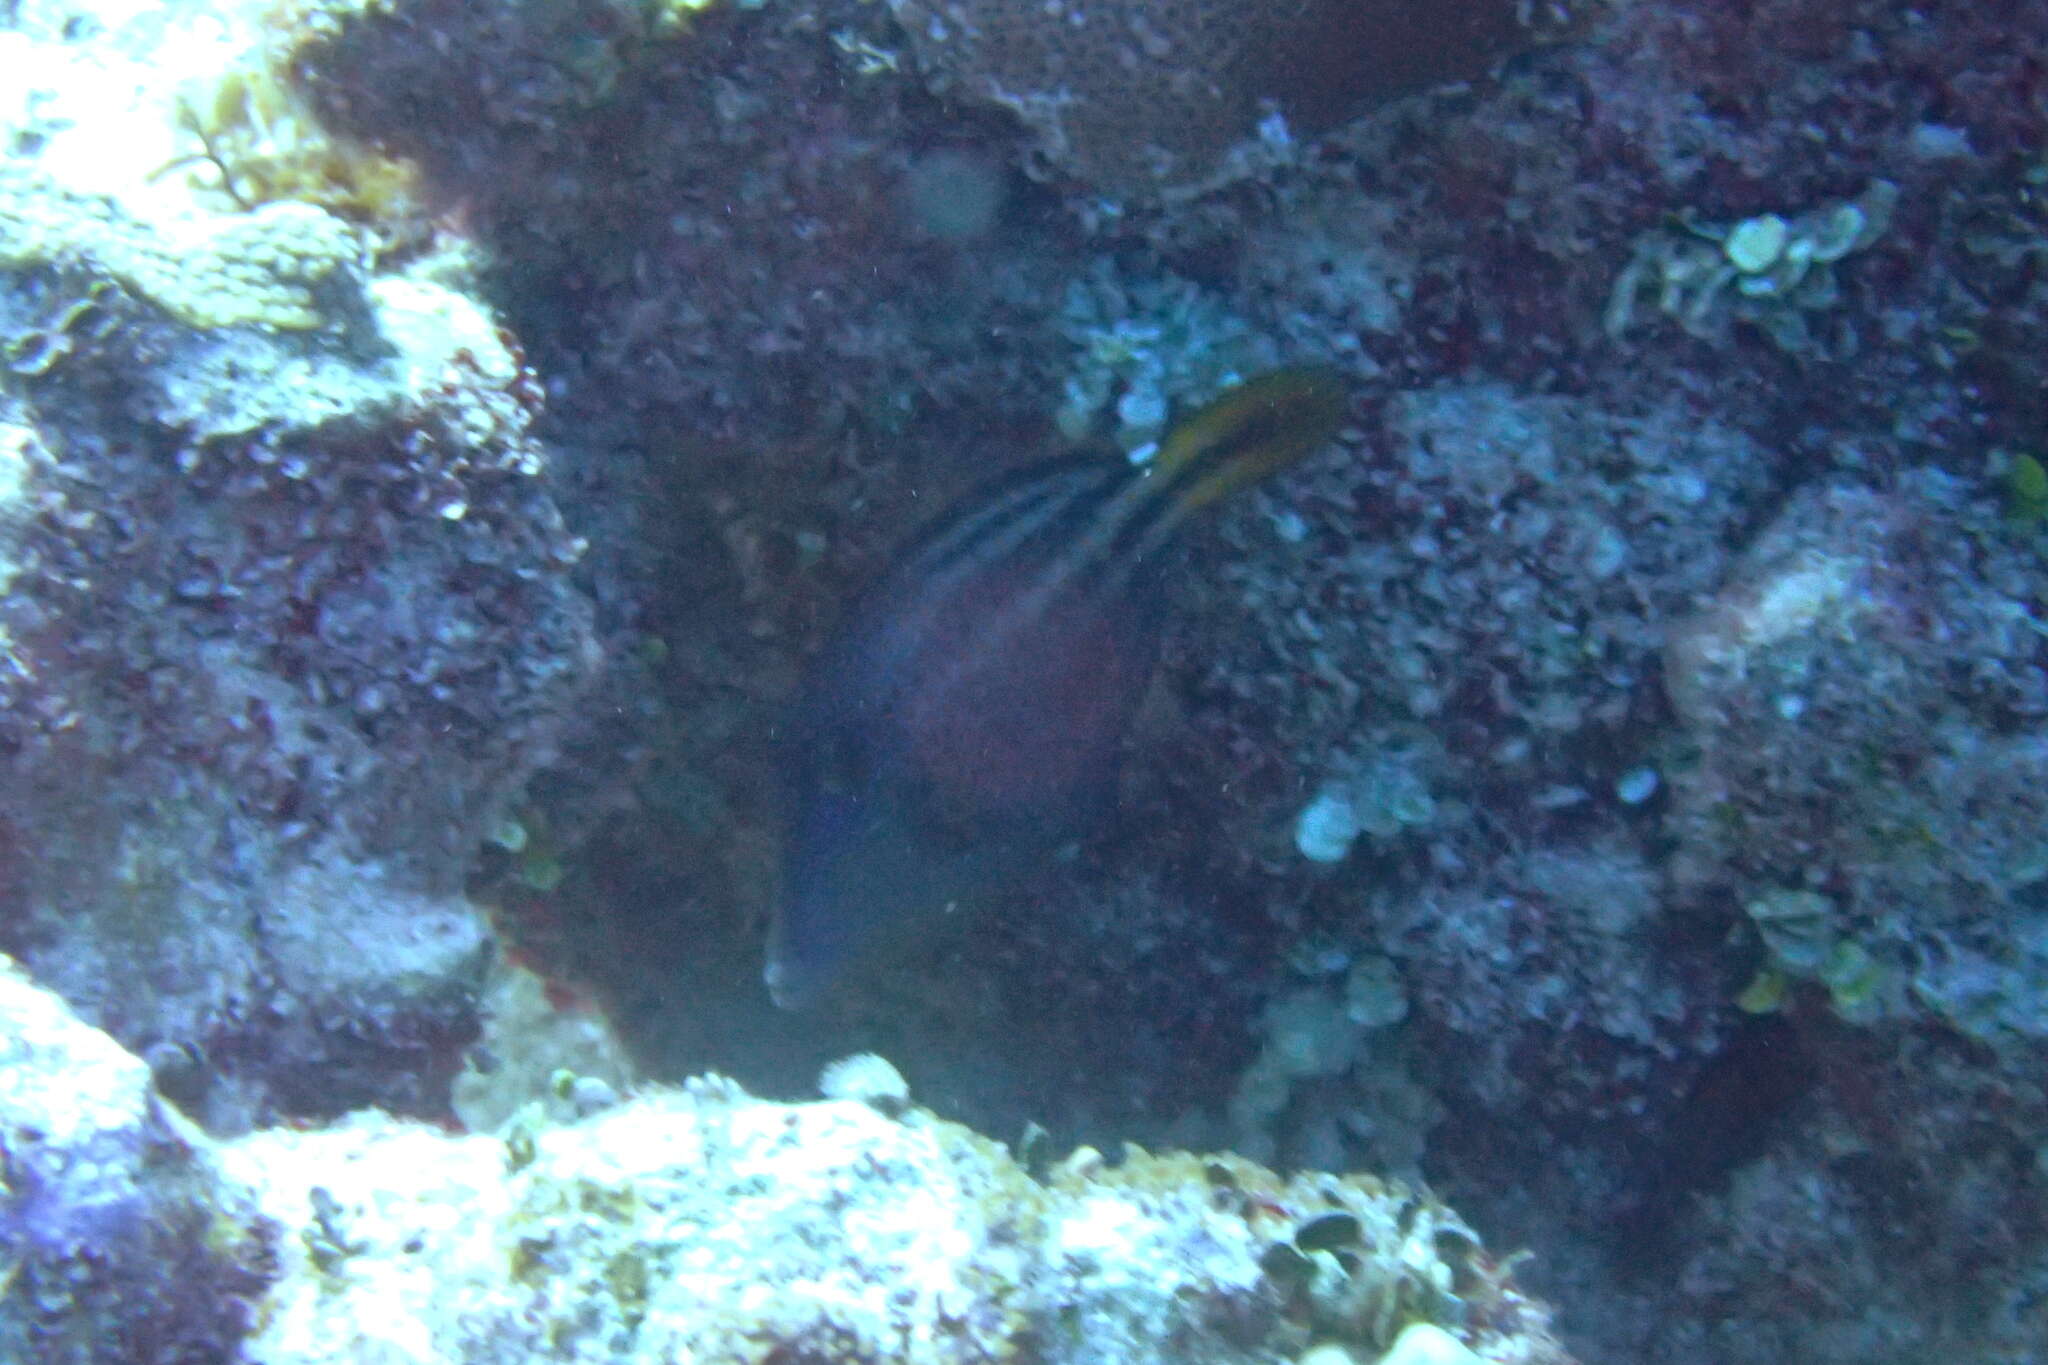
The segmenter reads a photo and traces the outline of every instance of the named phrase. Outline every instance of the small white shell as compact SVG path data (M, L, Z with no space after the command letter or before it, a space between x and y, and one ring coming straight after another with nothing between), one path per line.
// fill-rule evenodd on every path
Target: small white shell
M821 1095L828 1100L853 1100L868 1104L879 1111L894 1116L910 1104L910 1093L905 1079L893 1064L877 1054L861 1053L837 1060L827 1065L820 1074L818 1085Z

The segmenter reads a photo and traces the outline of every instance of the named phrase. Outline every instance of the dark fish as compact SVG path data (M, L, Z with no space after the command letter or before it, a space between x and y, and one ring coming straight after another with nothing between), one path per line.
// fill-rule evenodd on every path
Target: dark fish
M1328 370L1296 367L1243 383L1173 427L1149 465L1070 459L1028 470L963 505L911 547L863 600L814 668L791 729L791 813L782 905L770 941L766 981L778 1005L801 1007L853 966L930 924L948 905L1016 876L1106 813L1112 801L1118 749L1156 661L1165 614L1164 549L1192 512L1319 449L1334 434L1345 408L1345 389Z

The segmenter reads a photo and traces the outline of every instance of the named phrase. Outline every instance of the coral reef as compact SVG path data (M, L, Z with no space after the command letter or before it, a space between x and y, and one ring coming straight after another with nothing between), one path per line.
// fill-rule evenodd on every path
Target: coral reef
M1316 129L1370 101L1388 99L1430 83L1474 74L1523 36L1513 6L1484 0L1432 7L1330 0L1247 5L1220 0L1105 0L1085 5L1013 5L990 0L890 0L918 64L947 92L1005 109L1029 128L1042 163L1114 198L1192 193L1247 174L1288 147L1288 120Z
M323 1130L272 1129L217 1145L189 1131L149 1089L147 1068L0 961L0 1017L9 1025L0 1121L8 1159L0 1206L0 1336L26 1360L160 1362L227 1358L276 1365L392 1359L479 1362L553 1357L589 1361L1095 1362L1152 1358L1221 1364L1291 1360L1320 1340L1328 1350L1417 1352L1416 1324L1430 1324L1436 1349L1495 1365L1568 1365L1538 1304L1524 1297L1455 1214L1427 1194L1364 1177L1278 1176L1241 1159L1127 1150L1119 1163L1084 1148L1035 1181L999 1146L919 1108L846 1099L804 1104L765 1103L717 1076L645 1094L563 1125L523 1112L498 1135L451 1135L369 1114Z
M536 1102L555 1117L569 1117L607 1106L636 1079L635 1068L607 1019L588 1002L555 994L535 972L502 958L492 963L477 997L478 1037L463 1053L463 1067L450 1084L448 1102L454 1118L471 1132L493 1131Z
M0 264L19 269L63 260L84 266L98 282L118 285L160 307L193 330L244 326L283 330L314 330L328 317L319 304L319 293L365 255L365 245L348 225L309 204L280 202L243 216L212 223L207 237L197 242L167 242L156 228L124 218L101 201L68 193L57 181L20 166L0 166ZM53 341L30 350L25 338L11 343L16 372L35 373L54 364L59 353ZM44 333L68 336L79 317L68 309L49 318Z
M274 1273L275 1237L250 1200L224 1188L217 1178L205 1139L157 1095L146 1063L76 1018L56 997L31 984L14 963L0 957L0 1355L58 1365L102 1365L113 1360L184 1365L226 1359L251 1324L251 1307Z
M369 229L297 199L226 212L188 197L181 217L138 188L133 199L87 195L62 180L76 125L33 103L15 141L43 152L0 167L0 328L10 362L4 396L15 512L5 523L7 669L0 670L0 820L11 848L32 850L0 897L0 938L93 1019L164 1067L166 1084L217 1128L280 1112L331 1113L374 1100L408 1112L442 1112L489 940L479 915L456 894L482 832L547 752L565 708L597 663L588 604L567 578L582 549L553 502L531 425L540 395L513 342L465 288L470 265L459 244L380 260ZM92 67L50 38L52 82ZM140 97L124 108L145 132L163 111ZM57 84L50 103L66 109L79 93ZM148 90L177 77L167 61Z
M1854 1017L1931 1013L1951 1026L1993 1042L2044 1038L2036 888L2048 874L2041 792L2044 752L2039 734L2013 730L2016 718L2048 715L2048 677L2035 664L2040 641L2028 607L2041 573L2038 549L2007 520L1993 491L1967 488L1940 471L1916 470L1885 495L1866 488L1819 485L1803 491L1755 541L1722 593L1672 642L1667 680L1694 757L1674 777L1671 829L1681 840L1672 867L1682 880L1733 880L1773 964L1829 985L1837 1007Z
M1815 341L1805 315L1826 309L1840 295L1831 270L1834 263L1877 242L1888 225L1897 200L1897 186L1880 179L1856 197L1788 218L1775 213L1760 214L1729 226L1685 220L1680 229L1654 231L1639 238L1630 261L1615 281L1604 323L1610 335L1619 340L1635 320L1642 296L1654 295L1659 313L1677 320L1689 333L1709 339L1722 335L1736 320L1755 326L1787 350L1810 349Z
M603 85L577 84L589 48L514 8L472 21L433 6L402 6L303 54L315 102L355 135L423 167L500 256L501 297L559 392L558 432L598 535L602 609L642 680L575 742L627 776L612 787L565 770L533 788L551 842L544 888L509 877L500 892L525 938L559 971L590 983L659 1071L711 1063L790 1089L849 1034L922 1074L996 1132L1030 1118L1074 1138L1105 1130L1265 1144L1322 1163L1412 1161L1539 1240L1591 1355L1685 1359L1699 1322L1734 1305L1721 1339L1808 1346L1774 1326L1814 1285L1846 1304L1859 1292L1815 1260L1714 1297L1712 1276L1639 1294L1612 1263L1713 1264L1768 1209L1688 1220L1756 1161L1790 1181L1839 1158L1858 1210L1911 1200L1945 1168L1959 1189L2003 1172L2013 1196L1997 1234L2016 1249L2035 1245L2039 1175L2004 1158L2033 1121L2024 938L2007 938L1945 891L1962 818L1929 804L1999 814L1981 854L2034 892L2015 839L2029 804L1992 776L2025 762L2039 717L2011 703L2039 667L2024 529L1999 524L2016 452L2036 449L2040 116L2027 61L2001 34L2030 30L2039 5L1925 23L1777 0L1740 21L1685 2L1579 8L1574 36L1465 93L1431 93L1332 128L1311 147L1273 137L1232 188L1197 196L1134 193L1112 212L1086 191L1116 182L1076 160L1048 162L1049 105L1016 126L978 114L987 61L875 6L710 9L673 41L610 40ZM758 776L788 679L834 603L931 510L986 473L1061 441L1102 436L1138 452L1176 406L1239 368L1314 356L1358 379L1360 399L1342 447L1224 521L1196 551L1225 570L1193 575L1123 793L1123 814L969 933L817 1031L772 1023L727 984L750 974L748 927L770 895L753 853L773 822ZM1827 487L1867 491L1955 558L1927 583L1891 588L1875 625L1962 613L1986 703L1932 768L1955 776L1890 826L1930 820L1935 839L1892 844L1883 871L1850 828L1865 812L1838 730L1773 720L1741 695L1726 722L1693 709L1690 641L1765 570L1771 528ZM1943 1167L1938 1138L1898 1165L1831 1157L1825 1114L1863 1082L1930 1121L1968 1093L2012 1118ZM1829 950L1759 1013L1747 986L1775 968L1745 906L1790 890L1830 903ZM1924 711L1960 686L1936 637L1897 636L1919 691L1873 685L1861 704L1913 714L1914 754L1928 754ZM1711 257L1699 332L1666 327L1637 250ZM1381 960L1408 1013L1371 1026L1350 1018L1352 964ZM1158 120L1171 105L1116 77L1063 108ZM1968 1040L1947 1081L1916 1089L1917 1029ZM1889 1244L1867 1264L1925 1290L1926 1318L1955 1290ZM979 204L958 233L936 231L929 172ZM1718 782L1755 807L1741 832L1703 795ZM1903 904L1933 881L1921 938L1877 904ZM2027 1252L1996 1256L1996 1281L2021 1299ZM1818 826L1833 863L1818 872L1794 847ZM1848 553L1850 518L1816 533L1822 555ZM1028 174L990 194L985 168L1008 161ZM1986 596L1966 588L1966 559L1995 574ZM1610 336L1611 303L1636 302L1632 326ZM1871 231L1823 231L1853 208Z
M1061 4L398 0L354 10L166 3L95 18L55 0L3 7L0 174L0 934L215 1130L370 1103L486 1127L526 1103L597 1132L632 1077L730 1073L758 1094L798 1095L829 1058L871 1050L975 1128L1067 1145L1237 1146L1293 1164L1420 1173L1483 1229L1538 1251L1526 1270L1587 1360L2026 1362L2048 1355L2043 756L2048 719L2043 477L2048 5L1684 0L1439 7L1475 23L1446 45L1401 5L1222 5ZM1099 443L1140 456L1177 413L1252 369L1334 364L1353 386L1339 441L1194 536L1159 679L1141 703L1112 818L820 1019L778 1018L758 992L760 928L774 902L775 767L792 682L859 586L962 491L1047 454ZM1394 1339L1312 1341L1328 1262L1356 1252L1309 1235L1291 1358L1355 1362ZM369 1199L331 1205L312 1242L342 1273ZM1390 99L1404 50L1474 80ZM777 1112L703 1087L667 1111ZM1420 1330L1390 1348L1402 1359L1462 1350ZM364 1120L436 1154L460 1140ZM826 1106L868 1135L885 1115Z

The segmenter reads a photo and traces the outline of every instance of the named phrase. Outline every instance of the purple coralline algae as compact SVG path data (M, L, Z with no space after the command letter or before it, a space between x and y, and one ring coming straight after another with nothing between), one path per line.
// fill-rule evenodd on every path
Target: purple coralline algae
M596 670L590 604L568 579L583 547L561 518L532 424L541 393L515 342L462 287L470 259L453 239L385 257L392 236L305 201L220 211L193 191L175 212L138 189L128 198L90 193L61 153L92 117L69 106L74 42L28 23L21 32L51 87L17 132L29 154L0 167L0 318L11 363L0 407L9 470L0 682L0 841L8 850L0 939L90 1016L161 1067L163 1083L215 1127L375 1103L436 1114L474 1022L470 996L488 952L489 932L459 891L481 833L550 749L565 707ZM107 99L146 135L149 85L139 75L134 107Z
M151 7L101 17L38 0L0 8L0 64L33 77L0 111L0 945L133 1054L215 1137L364 1106L485 1129L533 1100L598 1132L632 1077L728 1073L756 1092L797 1095L833 1056L886 1054L928 1102L1018 1142L1021 1168L1078 1145L1231 1148L1308 1169L1382 1168L1451 1190L1472 1224L1538 1253L1517 1275L1559 1302L1562 1337L1588 1361L2027 1361L2048 1355L2048 845L2048 479L2043 478L2048 4L1662 0L1442 6L1450 38L1398 5L802 0ZM757 982L782 830L774 773L796 682L862 585L959 493L1041 457L1099 445L1141 456L1175 418L1247 375L1289 362L1335 366L1355 397L1333 445L1191 534L1157 681L1138 700L1112 813L817 1017L776 1015ZM1328 1282L1275 1251L1260 1283L1311 1329L1274 1358L1345 1361L1488 1348L1478 1336L1314 1340ZM522 1251L536 1302L572 1283L653 1323L677 1263L625 1254L610 1277L551 1280L569 1225ZM345 1285L371 1185L272 1217ZM438 1162L465 1140L375 1119L305 1139L372 1152L392 1130ZM217 1279L231 1299L279 1270L230 1236ZM701 1087L662 1123L783 1110ZM1143 1231L1117 1203L1069 1249L1106 1257ZM1270 1325L1227 1294L1201 1341ZM1356 1250L1288 1241L1319 1276ZM823 1338L788 1342L782 1365L837 1359ZM201 1342L234 1324L209 1310L174 1330Z

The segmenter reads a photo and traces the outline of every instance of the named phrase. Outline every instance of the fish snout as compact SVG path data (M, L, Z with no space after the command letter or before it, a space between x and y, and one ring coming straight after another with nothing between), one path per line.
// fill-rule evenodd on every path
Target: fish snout
M763 974L764 981L772 1002L780 1009L800 1012L813 1004L820 993L821 978L817 972L805 972L800 965L779 954L770 955Z

